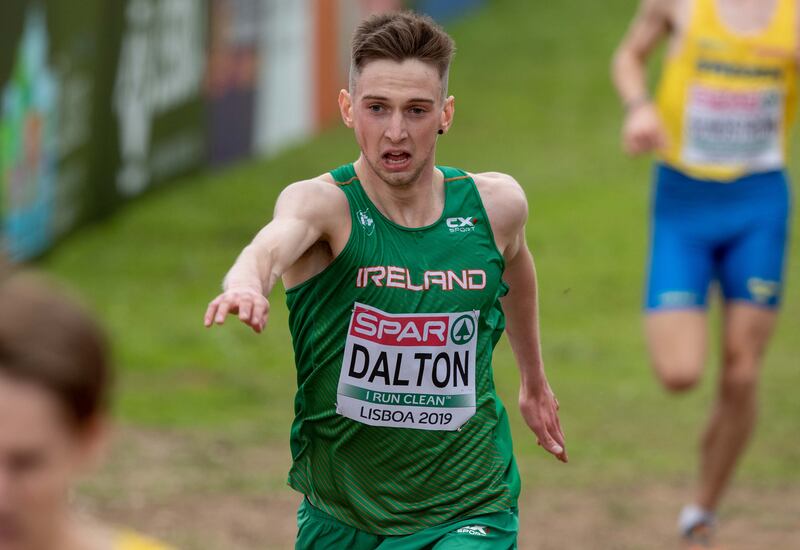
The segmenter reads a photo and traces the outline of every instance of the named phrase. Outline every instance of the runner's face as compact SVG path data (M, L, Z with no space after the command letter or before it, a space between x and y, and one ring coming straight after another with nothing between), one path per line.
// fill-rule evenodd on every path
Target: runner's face
M68 492L85 454L83 440L68 425L54 398L45 390L32 384L16 380L0 374L0 550L19 550L38 547L52 535L54 529L65 517Z
M453 98L442 99L442 80L435 66L411 58L400 63L389 60L373 60L363 67L356 81L352 97L346 92L347 99L343 114L346 123L355 130L356 138L369 168L386 183L393 186L403 186L416 182L425 169L433 170L436 140L440 129L448 129L453 113Z

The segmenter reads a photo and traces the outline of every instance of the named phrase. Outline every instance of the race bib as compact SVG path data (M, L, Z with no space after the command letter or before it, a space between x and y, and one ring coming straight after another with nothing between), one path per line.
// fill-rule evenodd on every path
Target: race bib
M784 163L782 141L784 98L782 93L775 89L740 92L711 88L695 84L688 91L682 158L687 164L706 165L748 169L756 171L782 168Z
M475 373L479 311L454 313L392 314L356 302L348 330L337 393L337 413L367 425L428 430L458 430L476 411Z

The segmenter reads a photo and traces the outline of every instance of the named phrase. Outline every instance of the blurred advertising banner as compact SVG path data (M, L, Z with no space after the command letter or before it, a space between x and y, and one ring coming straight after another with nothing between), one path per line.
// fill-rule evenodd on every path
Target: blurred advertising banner
M121 197L137 195L150 186L184 174L204 164L206 153L204 79L206 67L206 21L208 4L203 0L126 0L122 38L112 99L113 113L117 128L119 164L115 176L116 189Z
M338 91L347 84L350 38L353 30L363 16L374 9L373 4L381 4L383 10L401 5L400 1L328 0L260 0L263 8L255 122L255 149L259 154L272 155L289 146L299 143L338 120Z
M262 4L264 8L262 26L254 135L256 147L259 153L270 155L274 154L284 147L300 142L312 134L315 124L313 105L315 94L313 83L313 28L313 0L264 0Z
M205 94L207 105L208 143L208 161L215 166L225 164L252 155L254 151L253 142L260 56L260 43L264 2L257 0L210 0L210 8L207 70L205 77Z
M441 23L445 23L483 5L486 0L416 0L410 3L410 7L417 11L428 14Z
M115 20L115 4L99 0L86 0L77 5L54 1L24 2L4 2L1 7L0 60L0 246L13 260L29 257L45 250L56 238L81 221L93 215L98 206L90 183L104 176L98 172L102 165L98 158L104 151L103 135L94 130L108 125L99 107L111 93L111 65L115 48L114 27L106 22Z
M364 16L409 6L445 19L479 1L417 0L84 0L78 3L55 0L15 0L0 2L0 253L16 261L38 256L78 224L112 213L126 200L195 170L221 166L256 155L272 155L307 139L339 119L337 99L339 89L347 86L350 40L353 29Z

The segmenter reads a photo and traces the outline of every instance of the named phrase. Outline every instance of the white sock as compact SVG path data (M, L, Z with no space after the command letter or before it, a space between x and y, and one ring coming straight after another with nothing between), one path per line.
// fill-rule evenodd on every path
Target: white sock
M715 523L715 514L711 511L705 509L695 504L691 504L683 507L679 518L678 525L680 532L684 535L688 534L693 528L701 524L705 524L711 526Z

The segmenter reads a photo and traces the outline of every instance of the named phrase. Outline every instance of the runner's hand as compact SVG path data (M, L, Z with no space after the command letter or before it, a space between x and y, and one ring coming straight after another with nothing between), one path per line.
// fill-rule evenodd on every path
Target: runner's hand
M638 155L664 148L667 144L667 138L660 117L653 103L648 102L634 107L627 113L623 127L622 135L623 149L628 155Z
M226 290L209 303L204 319L205 327L211 327L214 323L223 324L228 314L237 314L241 321L252 328L256 333L260 333L265 327L269 311L269 303L262 293L252 288L246 287L238 287Z
M569 461L565 446L565 440L558 416L559 405L549 385L545 383L543 387L533 394L520 390L519 403L522 415L530 429L536 434L539 445L565 463Z

